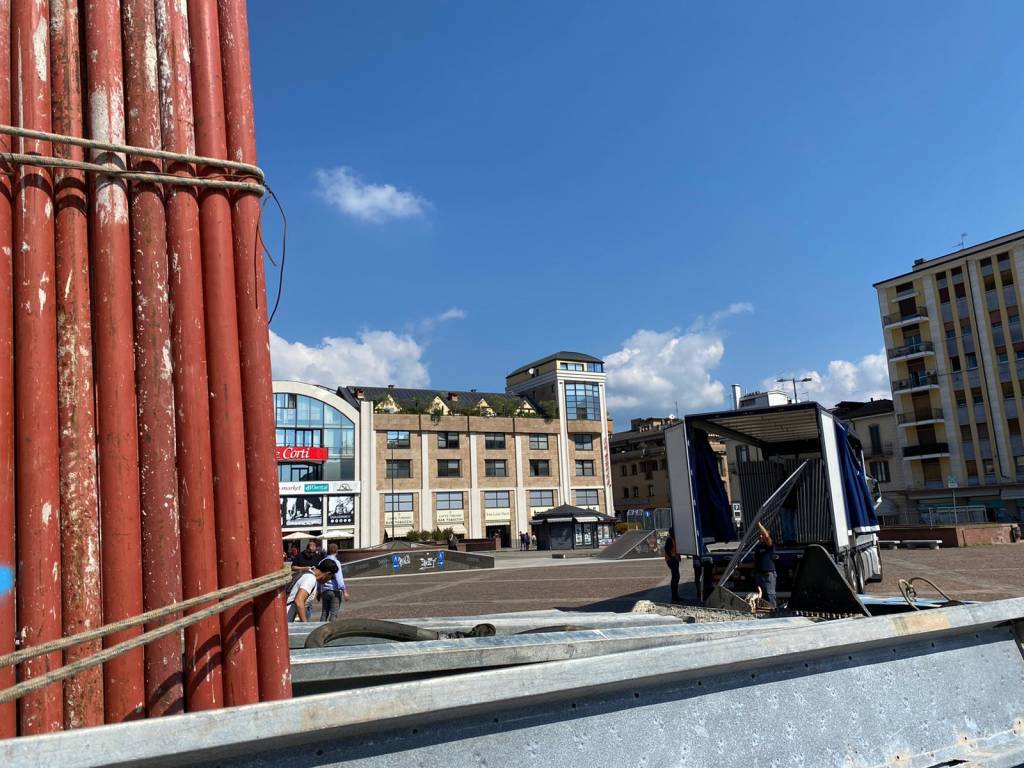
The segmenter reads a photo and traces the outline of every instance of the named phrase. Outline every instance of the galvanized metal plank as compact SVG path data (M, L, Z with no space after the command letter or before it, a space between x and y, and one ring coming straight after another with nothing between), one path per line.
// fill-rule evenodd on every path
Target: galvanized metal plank
M236 708L0 742L0 765L29 766L52 762L66 768L106 765L189 765L314 766L350 765L368 768L395 764L397 752L409 765L481 765L499 761L504 768L526 766L681 765L704 764L710 756L722 767L752 764L876 766L886 764L926 766L978 752L1011 754L1024 737L1024 669L1019 622L1024 621L1024 598L902 615L834 622L678 647L667 647L387 685Z

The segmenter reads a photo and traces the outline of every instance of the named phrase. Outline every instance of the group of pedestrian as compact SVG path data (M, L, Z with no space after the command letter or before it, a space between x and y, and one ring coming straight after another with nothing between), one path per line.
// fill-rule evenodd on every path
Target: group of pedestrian
M293 556L291 563L293 575L293 581L288 594L287 603L288 621L313 621L314 600L319 599L321 606L320 621L335 621L343 603L349 601L350 595L345 584L340 561L337 556L338 548L334 543L329 544L326 554L320 550L315 539L310 539L305 549Z
M537 547L537 540L536 535L528 532L521 532L519 534L519 551L529 551L532 547L535 551Z

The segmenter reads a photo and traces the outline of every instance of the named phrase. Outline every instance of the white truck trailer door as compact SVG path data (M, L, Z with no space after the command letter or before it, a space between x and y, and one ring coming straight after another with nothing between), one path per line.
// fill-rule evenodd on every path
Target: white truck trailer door
M849 547L851 534L848 525L848 520L845 500L842 484L842 474L840 465L834 417L824 410L820 410L819 415L826 474L834 523L837 550Z
M668 428L664 431L672 510L673 527L675 531L677 550L680 554L694 556L699 550L697 539L695 515L692 487L692 479L689 458L686 424L685 420Z

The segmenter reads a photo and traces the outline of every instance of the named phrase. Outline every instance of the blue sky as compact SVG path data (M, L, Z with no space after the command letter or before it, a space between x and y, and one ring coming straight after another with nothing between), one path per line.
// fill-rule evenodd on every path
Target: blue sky
M617 418L716 407L732 382L753 389L783 373L814 374L808 393L825 401L881 393L887 390L874 281L908 270L913 260L954 251L964 231L968 245L1021 228L1019 172L1022 151L1019 43L1024 7L1010 3L797 3L412 2L250 3L260 160L289 217L288 260L282 304L274 323L275 374L335 383L399 384L500 390L508 370L554 350L574 349L608 357L612 414ZM267 212L267 234L275 253L280 232L275 213Z

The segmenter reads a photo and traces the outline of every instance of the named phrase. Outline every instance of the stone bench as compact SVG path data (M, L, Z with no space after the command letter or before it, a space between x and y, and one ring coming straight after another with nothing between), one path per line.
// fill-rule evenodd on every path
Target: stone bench
M939 549L941 545L941 540L903 540L902 544L904 548L922 548Z
M894 549L898 548L901 543L901 540L879 540L877 545L881 548L888 549Z

